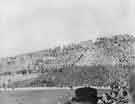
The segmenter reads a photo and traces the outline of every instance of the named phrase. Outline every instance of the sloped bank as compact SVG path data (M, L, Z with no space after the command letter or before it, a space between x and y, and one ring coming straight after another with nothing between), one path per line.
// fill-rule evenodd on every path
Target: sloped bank
M27 80L21 81L17 81L11 84L10 86L19 87L65 87L80 86L84 85L97 86L107 86L110 84L107 82L109 78L109 73L110 67L113 71L112 67L113 68L112 66L74 66L72 67L68 67L59 72L48 72L48 74L41 74L39 77Z

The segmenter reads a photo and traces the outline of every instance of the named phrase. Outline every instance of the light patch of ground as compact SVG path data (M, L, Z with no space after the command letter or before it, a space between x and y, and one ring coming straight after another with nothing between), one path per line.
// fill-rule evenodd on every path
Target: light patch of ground
M70 97L74 96L74 90L68 89L64 88L66 89L58 88L60 89L55 89L51 90L45 89L29 90L19 90L13 91L15 90L9 91L0 91L0 98L1 104L61 104L59 103L63 104L63 102L67 101ZM98 89L98 94L100 95L104 92L110 91L107 89Z

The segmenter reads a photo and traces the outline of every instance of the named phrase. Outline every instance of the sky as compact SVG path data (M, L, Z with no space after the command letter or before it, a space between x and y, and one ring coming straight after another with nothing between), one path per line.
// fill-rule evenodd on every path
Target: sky
M135 4L134 0L0 0L0 57L12 56L29 52L32 52L56 46L57 45L61 45L76 42L87 40L92 40L99 36L106 35L110 35L118 33L135 33Z

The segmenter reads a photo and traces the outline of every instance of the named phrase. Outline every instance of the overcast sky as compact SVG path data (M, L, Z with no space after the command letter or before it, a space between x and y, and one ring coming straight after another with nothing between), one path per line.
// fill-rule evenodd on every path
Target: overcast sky
M95 39L99 35L96 33L103 33L112 34L122 32L120 33L127 32L135 32L135 16L134 0L0 0L0 57L9 56L19 54L26 52L41 50L59 44L63 44L85 40Z

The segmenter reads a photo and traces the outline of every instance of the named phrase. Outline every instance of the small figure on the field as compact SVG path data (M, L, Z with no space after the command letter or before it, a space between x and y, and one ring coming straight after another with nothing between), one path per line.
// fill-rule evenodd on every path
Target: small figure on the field
M98 100L97 94L97 90L93 88L87 87L82 87L84 88L79 88L75 90L75 97L73 97L68 101L64 104L97 104Z
M71 88L69 89L73 90L73 86L72 85L68 87Z

